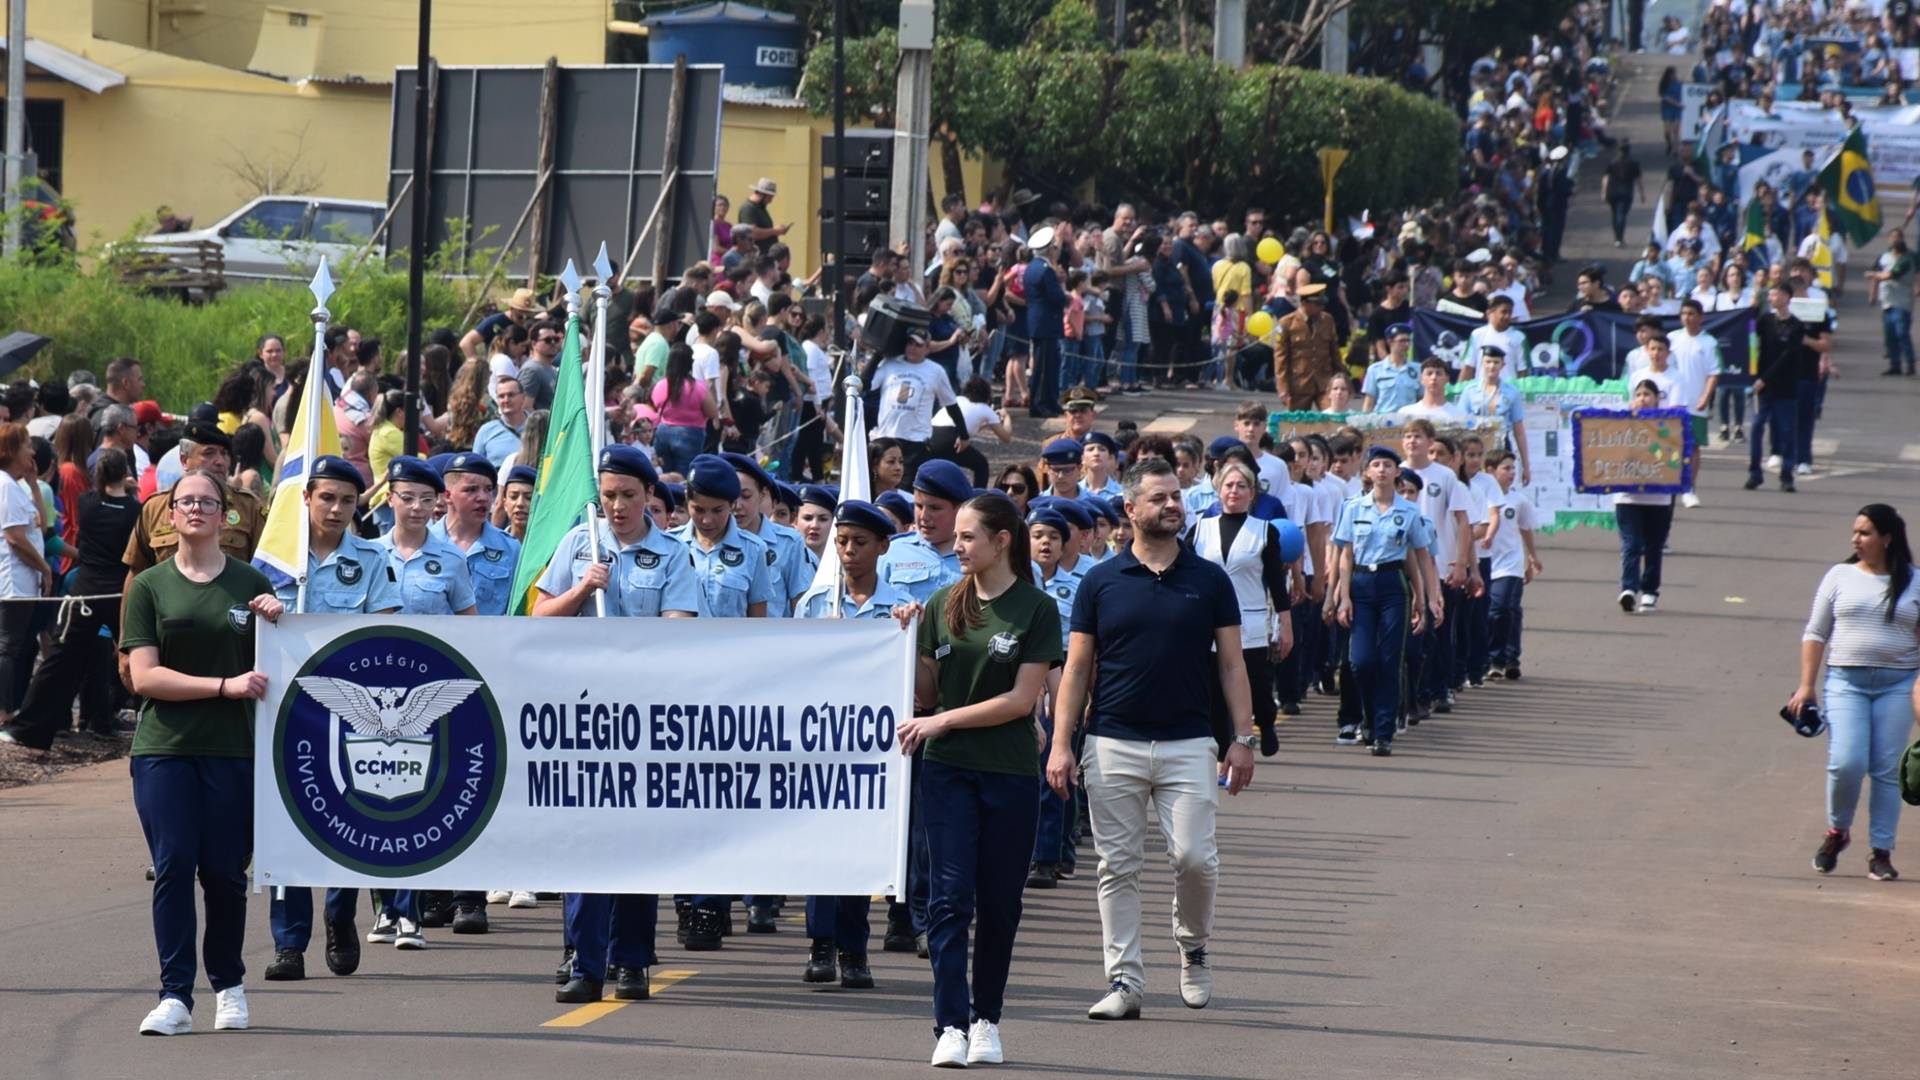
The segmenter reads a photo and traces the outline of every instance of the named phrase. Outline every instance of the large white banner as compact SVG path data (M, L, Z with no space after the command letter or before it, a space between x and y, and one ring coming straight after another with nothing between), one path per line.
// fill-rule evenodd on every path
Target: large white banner
M270 682L255 725L255 886L306 885L627 893L793 894L898 894L904 891L909 772L894 731L909 712L915 657L912 636L890 620L715 620L287 615L276 626L257 619L257 665Z
M1815 168L1822 166L1845 135L1848 129L1837 113L1797 102L1779 104L1772 115L1762 112L1755 103L1739 101L1730 112L1729 139L1746 146L1758 136L1759 144L1771 149L1815 150ZM1861 120L1868 143L1868 154L1876 186L1886 192L1910 187L1920 175L1920 106L1884 107L1860 106L1852 110Z

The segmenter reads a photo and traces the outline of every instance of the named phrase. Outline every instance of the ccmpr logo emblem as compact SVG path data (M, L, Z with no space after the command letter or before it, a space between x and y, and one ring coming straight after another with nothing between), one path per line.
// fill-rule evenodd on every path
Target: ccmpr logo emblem
M432 870L455 858L480 835L498 803L504 781L506 735L497 704L472 663L437 638L409 629L384 625L344 635L313 655L294 678L295 689L282 700L273 742L281 795L293 822L316 848L344 867L380 877L405 877Z

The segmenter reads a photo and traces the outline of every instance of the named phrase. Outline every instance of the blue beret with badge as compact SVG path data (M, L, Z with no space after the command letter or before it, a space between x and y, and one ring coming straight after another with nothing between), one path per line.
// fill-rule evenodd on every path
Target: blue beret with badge
M687 476L687 486L689 493L718 499L730 503L738 499L741 493L741 483L734 465L720 456L708 454L702 454L695 457L689 465Z
M1076 499L1070 499L1049 497L1044 507L1054 511L1064 518L1071 527L1084 531L1093 529L1095 524L1091 508Z
M802 502L801 492L795 487L780 480L774 480L773 494L776 501L785 506L791 511L797 511Z
M1095 431L1089 433L1084 440L1085 445L1099 445L1105 448L1109 453L1117 456L1120 452L1118 443L1113 437L1103 432Z
M1386 337L1390 339L1394 337L1403 336L1411 336L1413 332L1411 325L1404 322L1397 322L1388 326L1386 330Z
M827 485L805 485L799 489L800 504L805 505L814 505L832 512L836 510L838 501L836 491Z
M364 493L366 486L365 478L355 466L343 458L335 455L325 455L316 458L309 473L308 484L321 480L339 481L351 484L357 492Z
M968 472L950 460L934 459L922 463L917 470L913 484L913 489L956 504L965 502L973 496L973 486Z
M1369 463L1374 459L1383 458L1390 460L1396 465L1400 465L1402 461L1400 454L1392 449L1382 445L1374 445L1369 450L1367 459Z
M459 473L465 473L483 476L493 483L498 483L498 470L485 455L470 451L439 455L429 459L429 464L434 465L443 477Z
M1402 466L1396 479L1396 486L1401 484L1410 485L1418 490L1424 488L1425 482L1419 473L1408 467Z
M1082 496L1079 502L1087 508L1092 515L1106 519L1110 525L1118 525L1119 519L1106 498L1097 494L1089 493Z
M537 484L538 476L533 466L517 464L508 469L505 479L505 484L523 483L532 486Z
M771 492L774 488L775 482L755 458L750 455L734 452L724 452L716 456L728 463L737 472L744 473L755 480L762 493Z
M910 525L914 519L914 506L912 501L905 493L895 489L890 489L875 497L873 501L876 505L891 514L900 522Z
M634 477L650 488L658 483L658 473L644 452L633 446L625 444L611 444L602 449L598 464L598 471Z
M839 503L834 519L835 526L847 526L865 529L883 539L891 538L896 532L896 523L890 515L872 502L850 499Z
M657 488L669 510L684 506L686 502L686 487L682 484L670 482L662 482Z
M1034 510L1029 515L1027 520L1030 526L1045 526L1055 529L1064 540L1070 535L1069 525L1065 517L1056 508L1048 507Z
M1049 442L1042 448L1041 459L1049 465L1068 465L1080 463L1083 447L1079 441L1068 437L1060 437Z
M1207 457L1214 460L1223 460L1227 454L1237 448L1244 448L1245 444L1237 437L1230 435L1223 435L1216 438L1207 446Z
M424 460L414 456L397 456L390 461L387 471L387 479L390 487L399 483L416 483L431 487L436 493L444 493L445 487L442 475Z

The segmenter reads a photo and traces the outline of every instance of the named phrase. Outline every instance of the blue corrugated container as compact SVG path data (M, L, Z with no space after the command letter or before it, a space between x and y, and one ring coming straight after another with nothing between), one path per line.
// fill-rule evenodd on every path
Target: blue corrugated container
M804 26L796 16L768 11L754 6L726 0L658 15L644 20L649 32L649 62L670 63L683 54L690 64L723 64L726 84L795 91L804 61Z

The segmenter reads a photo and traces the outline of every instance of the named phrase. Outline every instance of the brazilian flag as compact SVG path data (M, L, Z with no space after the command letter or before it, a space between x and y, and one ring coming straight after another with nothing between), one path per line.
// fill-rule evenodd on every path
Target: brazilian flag
M1868 157L1867 142L1861 127L1857 124L1843 142L1838 153L1823 166L1818 182L1825 196L1826 211L1830 225L1845 236L1853 247L1862 248L1880 232L1882 221L1881 209Z

